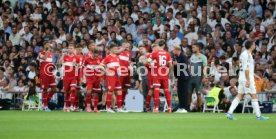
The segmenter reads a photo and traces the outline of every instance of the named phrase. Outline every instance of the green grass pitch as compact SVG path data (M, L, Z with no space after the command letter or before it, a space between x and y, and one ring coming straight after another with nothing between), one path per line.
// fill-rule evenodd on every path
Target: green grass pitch
M161 114L147 113L117 113L113 114L109 113L87 113L83 112L75 113L53 112L48 113L42 112L0 111L0 139L236 139L240 138L245 139L276 139L276 114L267 114L271 119L267 121L256 121L254 114L236 114L238 121L231 121L225 118L225 114L201 113L175 114L159 113Z

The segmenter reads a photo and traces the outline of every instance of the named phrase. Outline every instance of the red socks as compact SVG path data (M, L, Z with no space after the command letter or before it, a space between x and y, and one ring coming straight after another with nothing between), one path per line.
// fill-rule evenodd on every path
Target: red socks
M168 89L165 89L164 92L168 106L168 108L171 108L171 97L170 93Z
M54 94L55 93L51 91L48 93L47 99L48 103L50 101Z
M112 94L108 93L106 95L106 105L109 110L111 107L112 98Z
M93 100L94 102L94 110L97 109L98 109L98 104L99 98L98 94L94 94Z
M70 98L71 100L71 105L72 107L75 103L76 97L76 90L72 90Z
M75 103L75 107L78 108L79 108L79 93L76 93Z
M64 93L65 106L67 109L70 105L70 94L67 92Z
M123 91L122 94L122 102L124 103L125 102L125 98L127 94L127 91Z
M159 108L160 98L159 100L160 92L159 87L158 89L154 89L154 109L158 108L157 109Z
M120 109L122 108L122 95L116 95L117 106L119 110Z
M149 109L150 107L151 97L152 97L149 93L146 97L146 109Z
M91 96L93 96L89 93L86 93L86 106L91 106Z
M48 96L47 92L43 92L42 94L42 98L44 106L44 108L48 107Z

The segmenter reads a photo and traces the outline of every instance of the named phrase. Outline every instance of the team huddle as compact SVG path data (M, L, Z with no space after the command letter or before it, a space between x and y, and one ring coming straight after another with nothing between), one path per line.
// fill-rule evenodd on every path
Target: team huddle
M108 46L107 55L106 57L101 57L95 43L91 43L89 46L89 52L84 55L82 53L82 48L75 47L75 44L70 44L66 51L62 55L59 62L62 66L63 74L64 107L63 110L69 112L73 112L79 110L79 102L78 93L80 93L80 86L84 81L86 84L85 107L87 112L98 112L99 93L102 91L100 82L105 81L105 87L107 91L105 98L106 111L114 114L114 110L111 107L114 93L116 97L117 112L124 112L123 106L127 91L130 87L130 79L132 75L133 69L131 65L131 52L130 54L131 45L127 42L123 42L121 47L114 43L112 43ZM171 107L171 96L169 90L169 83L168 81L172 66L170 53L164 50L165 44L165 40L159 40L152 45L152 52L145 57L142 62L147 70L149 92L146 98L146 110L149 111L151 98L154 97L154 107L153 112L159 112L159 99L160 89L161 87L164 91L168 106L167 112L172 112ZM43 90L42 97L45 111L50 111L48 104L56 90L56 86L55 77L53 71L54 67L52 61L52 49L50 44L45 44L44 51L40 52L38 58L40 62L40 85ZM146 49L146 46L139 46L139 49ZM93 98L93 104L91 103Z

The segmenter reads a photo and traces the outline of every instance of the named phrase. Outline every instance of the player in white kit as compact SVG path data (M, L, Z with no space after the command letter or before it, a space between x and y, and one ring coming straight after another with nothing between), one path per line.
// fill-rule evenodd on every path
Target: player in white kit
M236 98L234 99L228 112L225 116L231 120L237 120L233 115L233 111L235 110L239 103L244 97L245 94L250 94L252 101L251 99L253 109L255 112L257 121L258 120L267 120L270 118L262 116L261 115L261 114L257 97L256 92L256 90L254 78L254 60L252 56L252 52L256 47L254 42L248 41L245 44L245 46L246 50L242 52L242 53L240 56L240 66L239 77L238 94Z

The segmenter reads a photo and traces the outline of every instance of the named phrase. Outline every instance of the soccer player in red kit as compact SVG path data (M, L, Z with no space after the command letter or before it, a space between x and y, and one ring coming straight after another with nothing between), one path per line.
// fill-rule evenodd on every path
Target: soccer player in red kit
M101 91L100 85L101 79L103 75L102 71L99 69L97 69L102 60L101 56L99 56L97 50L95 50L95 43L91 43L89 46L90 52L87 53L85 57L84 66L85 66L84 70L84 74L86 78L86 87L87 91L86 96L86 110L87 112L91 112L91 103L92 91L93 93L93 99L94 105L93 103L94 108L94 112L100 112L98 109L99 95L98 95Z
M81 47L77 47L76 50L76 57L77 65L78 69L77 67L78 72L76 73L78 73L77 76L77 88L76 86L77 92L75 101L75 105L74 103L76 110L79 110L79 98L81 86L81 82L83 77L83 64L85 59L82 53L82 49Z
M157 51L153 52L152 55L152 61L155 61L154 66L154 70L152 75L154 90L154 111L152 112L158 113L159 111L159 103L160 99L159 96L160 92L160 88L161 86L164 90L164 92L168 106L168 111L166 111L170 113L172 112L171 107L171 98L169 90L169 84L168 82L170 70L172 67L171 58L170 53L164 50L163 50L161 46L165 44L165 41L161 40L163 42L159 42L158 45L155 45Z
M124 104L124 101L127 93L127 89L131 88L130 87L130 60L131 62L130 57L130 47L131 47L130 43L126 42L123 42L121 47L121 51L119 55L120 63L120 70L121 74L120 79L122 87L122 100Z
M75 54L75 46L74 44L70 44L67 51L67 54L63 54L60 60L60 62L63 66L64 70L63 77L63 88L64 92L65 104L64 111L72 112L75 111L75 101L76 97L77 75L77 60ZM70 102L71 102L71 106L70 106ZM70 109L69 110L69 105L70 107Z
M119 49L119 48L116 44L112 43L109 47L110 53L108 56L106 56L100 65L102 69L103 68L104 68L106 73L106 84L108 92L107 91L106 100L107 112L113 113L115 112L111 109L112 95L116 90L116 99L118 110L118 112L123 112L122 107L122 93L121 89L122 89L120 81L120 73L118 70L120 66L120 60L118 55Z
M148 63L148 59L150 62L152 59L152 55L153 51L154 53L157 49L156 45L158 44L152 44L152 53L151 53L149 53L146 57L145 61L144 62L145 66L147 69L147 76L148 74L147 82L148 90L149 90L147 95L146 98L146 111L149 111L150 109L150 103L153 93L153 82L152 73L151 71L153 70L153 66L152 68L151 63ZM152 64L154 64L153 62Z
M52 55L52 49L49 43L46 43L44 46L44 51L39 53L38 58L38 59L40 62L40 85L42 90L43 88L42 97L44 105L44 110L47 112L51 111L48 107L48 103L51 98L56 90L56 85L55 78L53 74L53 70ZM48 93L48 88L52 88L51 89Z

